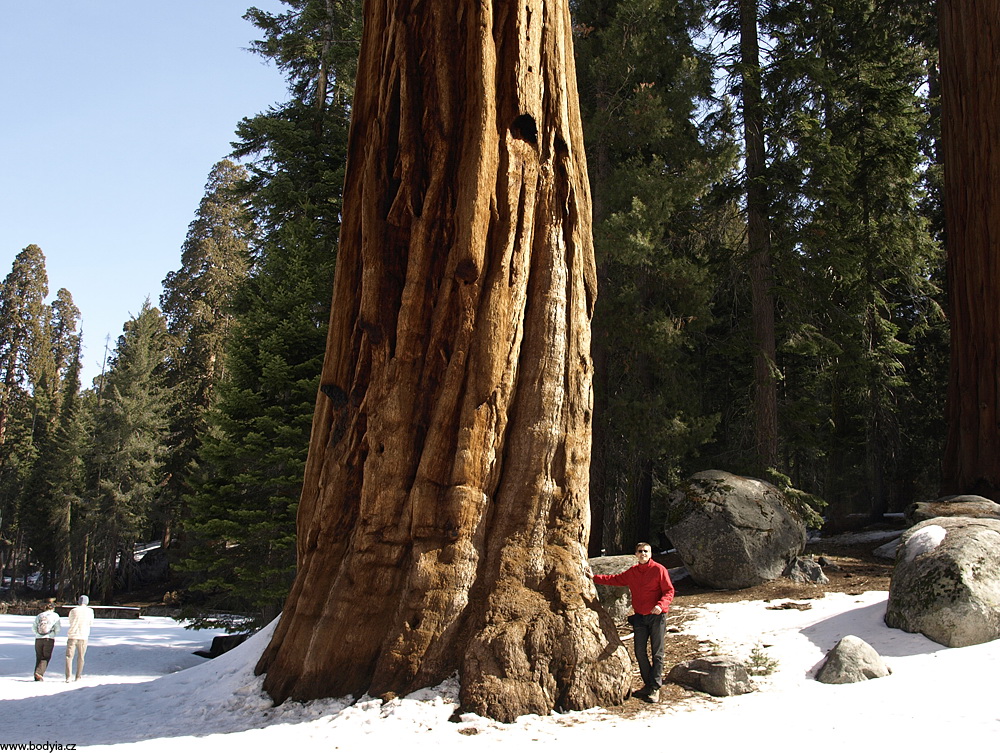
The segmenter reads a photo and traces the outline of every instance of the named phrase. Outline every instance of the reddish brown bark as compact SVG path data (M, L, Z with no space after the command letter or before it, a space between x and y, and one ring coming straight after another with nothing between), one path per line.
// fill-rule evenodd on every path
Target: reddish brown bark
M940 0L939 6L944 184L951 324L951 360L947 412L948 435L943 464L943 491L951 493L976 493L1000 500L1000 298L1000 3L996 0Z
M282 618L257 670L266 673L265 688L275 700L408 692L460 672L462 708L506 720L521 714L619 703L627 690L629 661L609 618L596 608L596 593L583 571L587 538L592 371L589 322L596 294L589 198L566 1L372 0L368 1L350 141L343 224L328 344L299 513L298 574Z

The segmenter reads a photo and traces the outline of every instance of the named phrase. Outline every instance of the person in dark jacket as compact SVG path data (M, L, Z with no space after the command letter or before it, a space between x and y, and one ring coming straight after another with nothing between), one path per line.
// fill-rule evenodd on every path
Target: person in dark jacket
M665 619L675 593L667 569L652 559L650 543L640 542L636 548L637 564L621 573L613 575L595 575L587 569L596 584L629 587L634 614L628 618L634 632L634 649L644 686L635 695L651 703L659 702L659 691L662 684L665 626Z

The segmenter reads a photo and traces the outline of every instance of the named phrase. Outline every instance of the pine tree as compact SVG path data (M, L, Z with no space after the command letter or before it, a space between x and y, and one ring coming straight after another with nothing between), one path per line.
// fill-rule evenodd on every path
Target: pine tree
M59 574L60 585L69 574L69 500L74 492L74 480L67 475L67 469L78 467L82 445L78 440L67 444L68 428L76 422L78 399L81 338L77 331L80 313L67 289L59 290L51 306L44 308L51 315L44 328L44 341L34 352L31 369L33 426L32 439L36 452L29 475L21 492L22 521L24 525L26 542L44 569L47 587L55 574Z
M734 154L724 113L712 110L712 59L693 39L705 20L705 4L694 0L592 0L575 4L581 104L594 199L595 237L600 291L594 321L595 391L594 459L590 483L595 522L590 548L593 553L606 547L619 551L656 535L651 525L654 482L672 480L711 434L715 419L702 411L694 345L711 321L710 303L714 290L710 256L719 219L710 199L710 188L730 171Z
M851 0L832 7L825 3L773 3L765 20L775 40L765 81L774 118L771 132L782 136L771 145L776 253L780 255L784 336L782 360L785 395L785 442L788 470L845 510L861 507L879 518L889 504L901 429L897 421L899 400L906 383L902 359L909 347L900 337L905 318L927 308L934 290L927 280L939 252L920 213L920 135L927 113L917 95L925 78L924 51L911 39L913 9L907 4L885 6L865 0Z
M110 601L115 587L131 586L134 545L149 532L164 478L162 464L166 441L168 398L163 382L168 341L165 321L161 313L146 301L139 313L126 323L111 362L96 414L89 464L89 494L93 501L86 524L94 553L88 587Z
M28 246L15 257L11 271L0 286L0 446L4 445L11 414L28 393L24 388L35 357L44 340L44 330L47 311L44 301L48 293L48 284L44 256L40 248L33 244Z
M74 548L80 563L79 546L74 547L73 519L78 518L85 488L84 456L87 450L86 418L80 393L80 350L78 341L76 352L71 355L62 384L62 396L57 423L41 448L26 489L26 497L31 500L34 521L29 528L29 544L47 572L57 575L56 591L60 595L82 591L82 570L74 565Z
M906 389L901 393L899 406L900 444L894 495L901 503L916 499L930 499L940 494L942 470L941 460L946 434L942 394L947 392L949 360L949 324L946 312L946 257L939 253L929 264L925 274L929 282L941 292L923 299L918 304L899 308L900 339L911 346L901 359L906 377ZM922 188L919 210L928 223L928 230L939 248L944 248L943 174L941 140L941 91L938 48L938 29L934 0L914 2L907 36L913 39L913 45L925 52L923 63L926 95L922 103L927 116L920 140L923 165Z
M316 297L319 285L331 283L328 267L326 280L317 277L314 248L302 245L285 254L268 254L237 296L242 312L235 324L228 347L228 376L219 386L219 401L212 418L215 431L206 438L200 453L200 473L190 500L192 515L188 525L191 536L189 555L182 567L196 575L190 590L202 595L193 601L202 607L255 615L255 623L273 619L290 585L294 566L295 520L321 360L321 342L326 329Z
M207 413L212 404L217 385L225 378L224 350L234 316L232 301L237 289L246 280L252 228L244 201L237 194L237 188L248 176L243 168L228 160L222 160L213 167L195 219L190 225L181 256L181 268L165 277L161 302L171 340L166 377L174 404L171 413L169 451L165 466L167 481L163 495L163 547L169 548L173 526L184 495L191 493L191 476L195 471L199 449L208 430Z
M246 196L250 213L262 233L252 250L249 276L234 298L236 314L226 348L226 376L218 385L218 404L211 417L213 429L199 452L199 477L190 500L189 543L182 568L189 572L189 603L199 609L216 608L251 614L255 622L267 622L276 615L292 581L295 557L295 520L325 339L340 217L350 100L360 34L359 2L295 0L281 16L254 10L248 15L266 35L254 48L285 71L292 97L288 102L240 123L235 155L250 161Z
M35 432L38 406L33 397L32 379L40 366L39 356L44 348L49 312L44 300L48 293L48 281L43 253L39 247L32 244L23 249L14 259L10 272L0 284L0 537L8 542L13 559L26 554L24 543L25 530L22 518L23 492L38 451Z

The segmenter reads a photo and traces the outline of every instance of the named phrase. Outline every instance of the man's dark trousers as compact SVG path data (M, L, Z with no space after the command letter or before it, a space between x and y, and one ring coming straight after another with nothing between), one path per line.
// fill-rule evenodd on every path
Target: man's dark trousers
M642 615L634 614L628 618L634 633L634 649L641 676L644 684L648 689L659 689L662 684L665 626L665 613ZM652 654L652 662L649 661Z
M35 644L36 664L34 674L36 678L40 678L44 675L53 652L55 642L54 638L43 638L35 640Z

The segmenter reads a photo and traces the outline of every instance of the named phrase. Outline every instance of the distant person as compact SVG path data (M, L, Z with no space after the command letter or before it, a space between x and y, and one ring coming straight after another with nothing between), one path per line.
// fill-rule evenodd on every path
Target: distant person
M674 590L667 569L651 559L651 545L641 541L636 548L637 564L621 573L614 575L596 575L588 568L588 574L597 584L629 587L634 614L627 618L634 630L634 649L644 686L633 694L651 703L658 702L662 681L666 614L674 596Z
M55 638L59 631L61 622L59 615L55 611L55 600L50 598L47 602L43 611L35 617L32 628L35 638L35 645L36 663L34 671L34 681L42 681L53 652L55 642Z
M74 656L77 661L75 679L80 680L83 674L85 657L91 628L94 620L94 609L88 606L90 598L86 595L81 595L78 599L78 605L69 612L69 626L67 634L66 656L65 665L66 682L70 682L73 675Z

